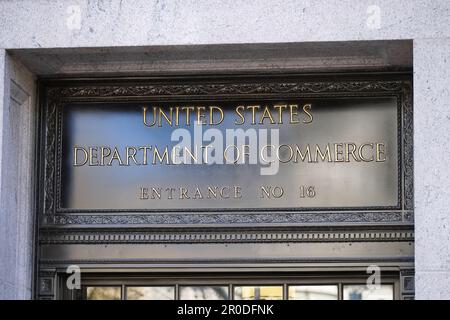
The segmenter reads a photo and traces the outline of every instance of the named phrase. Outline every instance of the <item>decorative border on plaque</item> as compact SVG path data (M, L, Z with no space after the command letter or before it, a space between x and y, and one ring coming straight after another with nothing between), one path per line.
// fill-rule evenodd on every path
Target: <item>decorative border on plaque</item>
M275 224L298 223L302 224L367 223L383 224L412 223L412 212L407 215L394 210L413 208L412 108L411 99L411 86L409 81L370 81L322 81L312 82L224 83L195 84L110 85L96 85L47 87L45 106L45 152L43 182L43 225L81 225L176 224L180 225L193 224L242 225L253 224ZM370 96L385 95L397 96L401 101L399 112L399 149L399 157L405 166L399 173L399 207L361 208L330 208L325 214L318 209L283 209L282 213L264 210L239 210L235 213L228 210L222 213L216 213L221 210L181 211L165 213L163 209L160 213L122 210L106 214L100 210L96 211L92 210L78 211L68 214L58 210L58 202L60 173L58 167L60 151L57 146L61 127L60 113L64 103L71 101L97 101L108 98L116 100L135 98L161 97L227 96L242 97L254 95L287 95L321 96L325 94L353 96L366 95ZM353 212L339 212L353 209ZM378 212L370 210L384 210Z
M412 94L411 84L409 82L405 82L402 87L401 101L402 101L403 124L402 128L403 144L402 160L403 158L404 192L404 210L413 210L414 206L414 190L413 179L414 175L413 168L413 117Z
M43 210L46 215L55 213L55 196L56 192L55 187L56 159L56 144L57 138L56 134L57 130L57 114L60 104L61 104L59 90L53 88L49 88L46 97L45 120L45 144L44 184L44 197Z
M383 92L393 92L401 90L403 85L404 81L342 81L328 82L323 81L319 82L288 82L266 83L240 83L196 84L174 85L168 84L140 85L108 86L64 87L60 88L60 95L67 98L112 97L178 96L183 95L189 96L198 95L233 95L264 94L281 94L292 93L296 94L313 93Z
M200 213L188 214L184 213L178 214L148 214L144 213L138 214L93 214L67 215L61 214L49 216L45 216L45 221L54 225L163 225L232 225L239 224L243 225L256 224L264 225L273 224L309 224L362 223L376 223L381 224L410 222L404 220L402 212L354 212L336 213L332 212L326 213L313 212L307 213L293 213L275 212L273 213L253 213L249 214L243 213L222 213L208 214Z

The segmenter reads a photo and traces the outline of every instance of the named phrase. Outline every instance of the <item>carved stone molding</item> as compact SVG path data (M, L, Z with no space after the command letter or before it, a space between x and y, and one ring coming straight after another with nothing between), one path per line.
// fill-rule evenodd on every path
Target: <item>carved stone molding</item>
M250 243L273 242L346 242L393 241L414 241L414 231L398 231L394 230L382 231L323 231L311 232L307 231L293 232L275 232L271 231L265 232L248 231L244 232L161 232L135 231L121 231L117 230L111 231L80 231L60 230L41 233L40 243L45 245L54 244L101 244L105 243L110 244L147 244L170 243Z
M78 265L99 264L106 264L115 265L119 264L123 269L123 264L130 265L136 264L142 266L146 265L169 264L175 264L178 266L185 264L200 264L204 266L211 264L224 264L228 265L232 264L236 265L243 264L281 264L285 265L291 263L306 263L310 264L319 263L364 263L369 264L374 263L374 259L357 257L347 258L311 258L295 258L287 257L285 258L247 258L231 259L227 258L217 259L169 259L165 258L145 259L84 259L80 260L52 259L42 259L41 262L44 265L70 265L74 264ZM377 263L385 262L390 263L394 262L396 263L403 262L410 263L414 261L412 257L383 257L375 259Z

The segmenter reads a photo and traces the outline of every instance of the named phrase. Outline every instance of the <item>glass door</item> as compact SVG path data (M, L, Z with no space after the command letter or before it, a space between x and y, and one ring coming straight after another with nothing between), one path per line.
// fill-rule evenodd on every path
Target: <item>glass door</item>
M382 276L382 283L366 285L366 275L349 275L299 276L271 275L271 277L250 275L235 275L229 277L210 274L209 276L182 276L178 277L168 276L149 276L139 277L123 275L117 277L89 276L82 280L82 288L71 296L75 299L100 300L388 300L399 299L399 284L398 275L393 274Z

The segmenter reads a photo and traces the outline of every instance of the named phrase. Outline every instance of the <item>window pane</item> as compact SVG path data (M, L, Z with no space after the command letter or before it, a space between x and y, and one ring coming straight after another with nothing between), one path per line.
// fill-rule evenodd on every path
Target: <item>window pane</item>
M338 300L338 285L312 285L310 286L289 286L289 299L292 300Z
M226 286L185 286L179 288L179 296L180 300L227 300L229 296L228 287Z
M120 300L121 298L121 287L87 287L87 299L90 300Z
M234 299L237 300L283 300L283 286L234 286Z
M370 289L365 285L344 285L344 300L393 300L393 285L381 285L379 289Z
M175 295L175 291L174 287L166 286L162 287L151 286L153 287L126 287L126 296L127 300L174 300Z

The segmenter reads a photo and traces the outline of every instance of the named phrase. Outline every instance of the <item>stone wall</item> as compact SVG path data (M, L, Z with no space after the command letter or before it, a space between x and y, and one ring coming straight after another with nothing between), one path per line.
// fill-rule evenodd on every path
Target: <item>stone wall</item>
M421 39L414 42L414 133L414 148L415 209L415 241L416 295L417 299L450 299L450 168L449 164L450 148L449 140L450 134L450 39L443 39L439 41L427 39Z
M33 198L34 190L33 185L35 136L36 96L35 80L33 75L21 64L13 60L6 54L2 56L4 63L4 75L5 79L2 83L3 87L3 102L0 114L1 123L0 184L0 292L0 299L30 299L31 295L34 251L34 203Z

